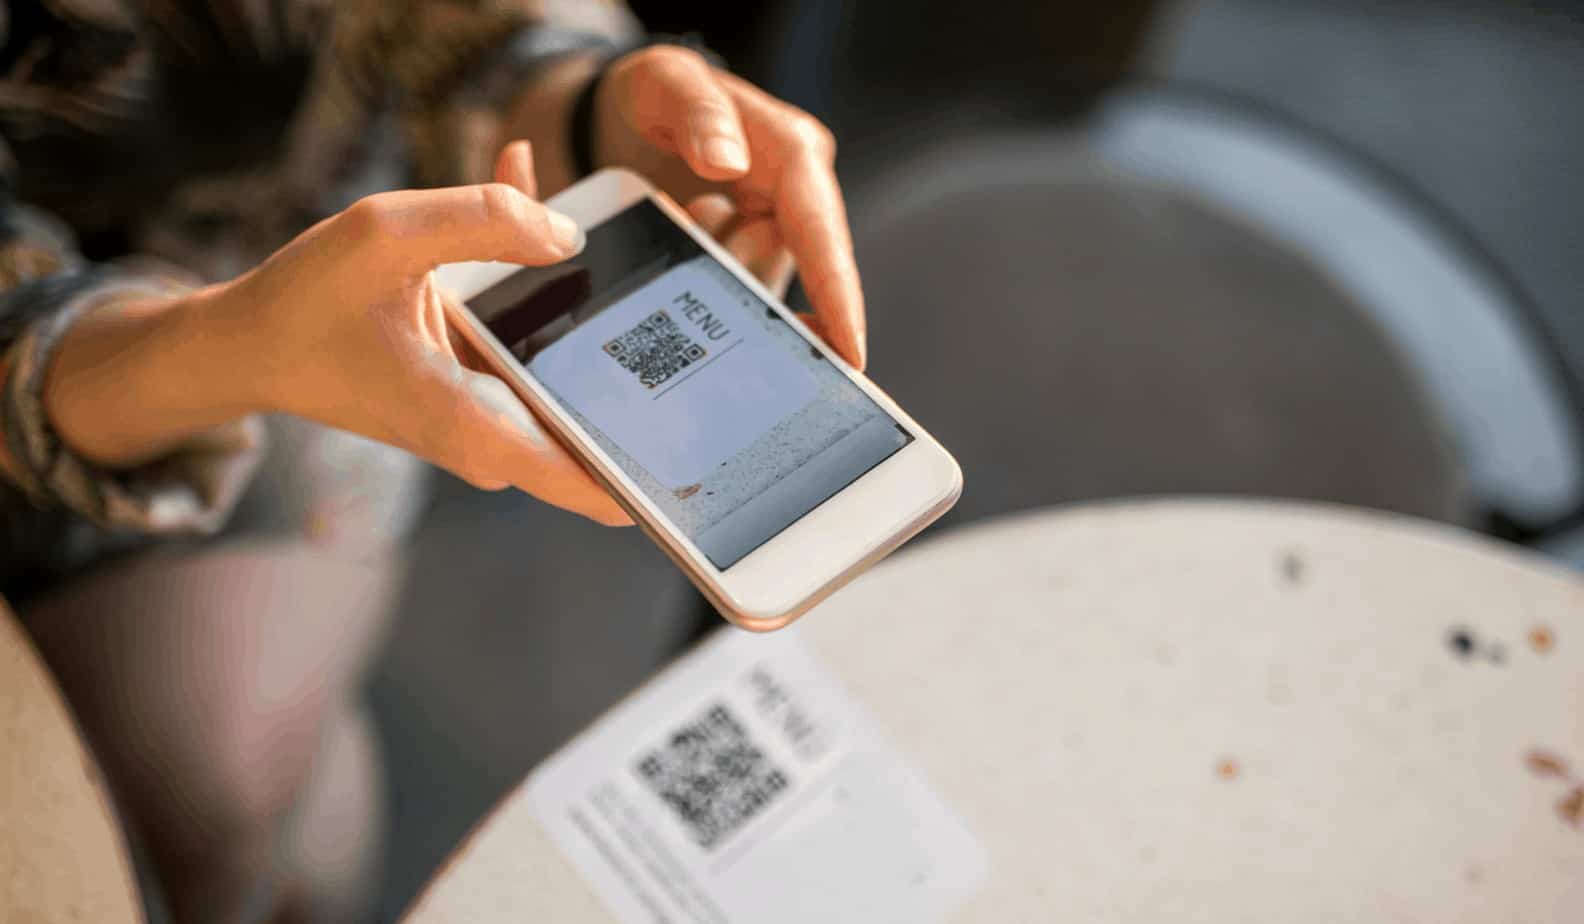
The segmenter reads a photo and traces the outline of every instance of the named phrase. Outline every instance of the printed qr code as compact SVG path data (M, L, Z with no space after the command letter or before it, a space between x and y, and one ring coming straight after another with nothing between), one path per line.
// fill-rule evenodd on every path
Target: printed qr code
M643 756L636 765L638 776L674 811L694 841L707 850L713 848L765 808L790 785L790 779L767 758L724 704L711 704L698 719L674 731L663 744Z
M644 387L653 389L682 370L704 358L708 350L687 336L665 310L659 310L650 315L632 329L605 344L603 350L628 371L634 373Z

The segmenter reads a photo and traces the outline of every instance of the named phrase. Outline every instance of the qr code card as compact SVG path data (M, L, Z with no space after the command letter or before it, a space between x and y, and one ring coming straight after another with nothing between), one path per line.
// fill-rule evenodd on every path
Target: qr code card
M873 720L818 663L793 628L769 637L726 629L607 716L535 772L527 787L535 816L619 920L631 924L663 920L687 924L863 924L937 921L985 882L989 860L985 848L913 763L891 746Z
M680 726L642 756L635 768L650 790L672 809L694 842L710 850L762 811L789 788L789 776L751 737L726 703L718 701L709 705L698 717Z

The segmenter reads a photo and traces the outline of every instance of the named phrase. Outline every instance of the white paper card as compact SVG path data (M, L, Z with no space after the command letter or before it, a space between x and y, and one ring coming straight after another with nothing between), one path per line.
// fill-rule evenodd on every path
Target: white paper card
M873 718L821 667L793 628L769 636L725 629L544 763L528 780L528 799L539 821L621 922L696 924L832 924L939 921L982 886L989 873L988 851L915 766L887 742Z

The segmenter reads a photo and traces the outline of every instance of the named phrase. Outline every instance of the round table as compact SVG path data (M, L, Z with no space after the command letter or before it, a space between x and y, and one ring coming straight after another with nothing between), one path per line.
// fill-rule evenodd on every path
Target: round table
M87 921L126 924L144 920L125 844L97 770L48 671L9 610L0 601L0 920L44 924Z
M1578 921L1584 910L1584 580L1531 555L1423 522L1339 508L1226 501L1147 501L1034 513L956 531L907 550L828 601L791 630L983 846L983 875L941 915L951 921ZM618 918L553 832L531 777L467 841L409 913L414 924L498 920L612 921ZM662 694L692 654L618 705L614 717Z

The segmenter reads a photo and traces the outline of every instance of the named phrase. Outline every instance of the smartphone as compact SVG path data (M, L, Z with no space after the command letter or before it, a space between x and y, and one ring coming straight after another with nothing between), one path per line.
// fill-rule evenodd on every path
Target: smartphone
M728 620L751 631L783 627L946 512L960 495L962 479L956 460L875 385L844 362L671 200L633 172L604 169L550 199L548 205L576 219L588 234L584 251L566 262L542 268L499 263L449 264L436 271L437 284L455 298L451 322Z

